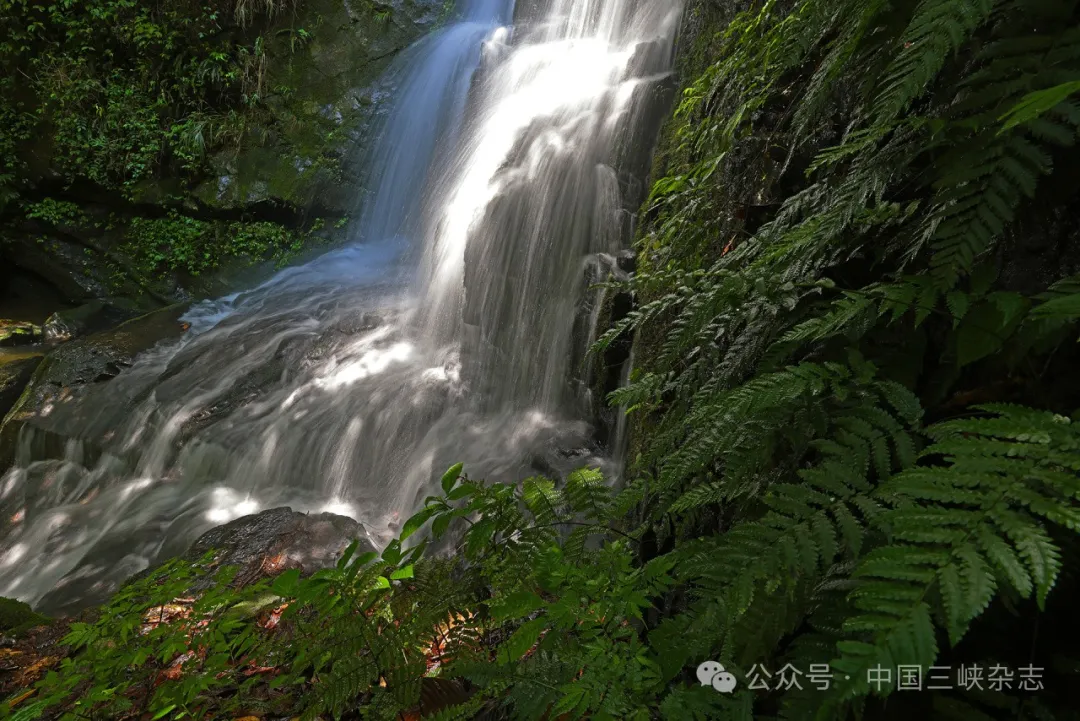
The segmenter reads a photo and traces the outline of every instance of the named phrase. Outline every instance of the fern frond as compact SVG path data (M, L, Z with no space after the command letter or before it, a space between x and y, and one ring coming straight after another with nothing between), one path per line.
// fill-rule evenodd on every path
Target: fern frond
M995 6L994 0L922 0L916 8L913 17L901 37L895 58L886 70L871 112L872 116L878 124L886 123L905 111L917 97L921 95L950 57L990 15Z

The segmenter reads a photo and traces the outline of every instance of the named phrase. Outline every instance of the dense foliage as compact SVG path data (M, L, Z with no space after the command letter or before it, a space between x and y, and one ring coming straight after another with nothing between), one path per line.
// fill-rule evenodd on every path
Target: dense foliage
M15 711L23 719L59 709L74 718L132 715L219 717L264 703L284 712L382 719L423 708L429 688L447 684L454 693L424 718L755 719L1075 719L1077 565L1080 560L1080 383L1080 293L1075 139L1080 122L1080 17L1071 0L915 0L893 3L846 0L764 0L729 18L713 2L696 6L703 29L683 66L696 73L678 109L646 216L638 274L629 282L639 304L599 345L633 331L639 351L632 382L612 396L637 419L630 480L615 494L594 471L579 471L560 485L544 479L487 486L450 469L442 488L380 558L364 554L305 581L292 573L237 591L225 585L180 606L175 623L147 623L146 614L186 596L190 579L177 567L124 592L93 626L74 627L70 641L82 650ZM908 694L872 680L903 665L952 667L952 690ZM752 668L827 669L830 682L749 687ZM955 670L964 666L1013 668L1010 684L957 688ZM739 680L731 695L698 684L693 669L707 659L723 663ZM426 542L402 550L429 522L432 538L456 543L450 560L425 558ZM1038 688L1022 685L1014 670L1039 666Z
M758 2L731 19L721 36L698 38L707 68L685 92L666 153L667 173L654 188L634 289L642 303L604 342L635 328L644 357L631 383L614 397L640 415L636 463L648 491L639 517L674 561L684 604L661 627L679 631L675 665L713 658L742 670L828 664L837 676L829 690L741 690L744 716L844 718L860 708L875 717L923 713L938 718L1073 718L1065 699L1076 667L1073 649L1037 628L1070 629L1077 555L1080 390L1075 381L1080 294L1075 147L1080 118L1080 30L1076 3L1066 0L926 0L899 2ZM1044 666L1052 676L1041 693L1025 693L1016 683L979 693L892 694L888 704L867 698L895 692L896 683L870 686L871 670L950 665L970 665Z

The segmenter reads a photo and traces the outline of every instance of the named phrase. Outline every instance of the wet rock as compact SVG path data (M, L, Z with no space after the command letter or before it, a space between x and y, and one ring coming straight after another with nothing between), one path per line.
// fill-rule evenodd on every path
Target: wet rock
M42 327L29 322L0 319L0 347L8 347L31 344L42 339Z
M186 305L180 304L147 314L126 322L113 329L88 336L60 346L48 354L38 365L28 386L0 425L0 469L13 461L20 429L28 425L43 432L34 441L45 446L34 451L46 454L37 457L57 457L70 433L95 427L85 418L72 418L63 412L83 386L107 381L132 364L135 356L162 341L178 337L186 329L179 319L186 310ZM79 412L88 413L97 409L81 408Z
M40 236L10 238L3 247L4 260L13 266L44 280L65 298L76 302L104 295L108 289L111 275L103 259L99 259L95 253L86 253L86 247L67 238Z
M232 582L233 587L242 587L295 568L305 577L320 569L333 567L344 551L354 540L358 542L357 554L375 550L363 525L350 518L329 513L305 514L283 506L234 519L201 535L179 558L194 565L196 576L184 595L197 595L215 585L219 569L227 566L239 569ZM90 611L93 606L105 603L117 588L114 583L124 586L151 576L176 553L166 552L158 562L131 575L126 574L106 583L97 583L92 575L75 574L47 593L35 605L36 610L56 618L67 618ZM212 551L213 557L210 563L198 564Z
M50 316L45 322L42 328L44 340L51 343L61 342L102 331L132 318L133 312L100 300L96 300L76 308L60 311Z
M123 234L105 231L89 222L82 228L65 228L62 233L49 224L33 221L22 225L19 231L0 245L0 264L5 264L16 274L41 280L68 305L89 303L102 298L124 298L126 303L140 312L145 312L180 299L171 279L151 277L137 271L122 247Z
M356 539L359 543L357 554L376 550L363 526L351 518L329 513L305 514L282 507L239 518L209 531L199 538L184 556L187 560L198 560L211 550L216 551L215 566L239 566L241 570L237 577L237 582L243 585L294 567L306 575L320 569L332 567L347 547Z
M39 354L7 359L0 355L0 420L4 417L16 403L26 387L44 357Z
M0 597L0 616L12 605L18 606L25 619L17 632L3 632L0 637L0 697L7 698L17 693L22 694L68 655L72 648L63 644L62 640L70 631L70 623L54 620L33 612L26 604ZM85 622L93 622L94 618L81 618Z

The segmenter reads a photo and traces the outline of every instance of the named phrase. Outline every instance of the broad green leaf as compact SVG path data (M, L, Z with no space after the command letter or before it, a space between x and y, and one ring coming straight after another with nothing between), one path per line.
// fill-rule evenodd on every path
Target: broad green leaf
M411 536L425 524L439 509L433 506L428 506L408 519L403 526L398 539L403 542Z
M1023 299L1018 304L1012 294L999 294L995 293L974 305L964 316L956 332L956 344L957 362L960 367L973 363L999 351L1015 330L1022 315Z
M400 543L397 539L393 539L382 553L382 559L389 564L396 565L400 560L402 555Z
M289 569L278 575L274 580L272 587L274 592L281 596L291 597L295 593L297 585L300 579L300 569Z
M441 480L441 486L444 493L449 493L460 476L463 468L463 463L457 463L445 472Z
M448 527L450 522L453 518L453 514L446 513L448 514L442 514L436 517L432 525L432 535L437 539L443 535Z
M547 620L542 617L525 623L510 636L498 650L498 664L503 665L517 661L532 648L547 625Z
M531 591L519 591L503 598L491 604L491 613L496 620L503 621L530 615L544 605L544 600L537 594Z
M1037 318L1057 318L1071 320L1080 319L1080 294L1072 294L1055 298L1039 305L1031 311L1031 316Z
M354 539L346 548L342 556L337 563L337 568L340 570L344 570L348 565L350 560L358 547L359 541Z
M414 565L410 564L391 573L390 578L392 580L400 580L414 578Z

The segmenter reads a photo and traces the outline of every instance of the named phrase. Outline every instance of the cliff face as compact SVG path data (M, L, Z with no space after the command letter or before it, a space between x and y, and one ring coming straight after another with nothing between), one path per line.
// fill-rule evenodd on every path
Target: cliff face
M341 234L362 190L351 160L362 151L392 90L378 79L397 53L444 20L451 8L440 0L299 0L283 3L226 1L161 5L96 0L76 9L25 8L0 20L10 41L0 45L0 115L10 132L0 143L0 318L30 305L29 314L99 298L121 299L124 305L149 308L183 299L220 293L267 272L278 262Z

